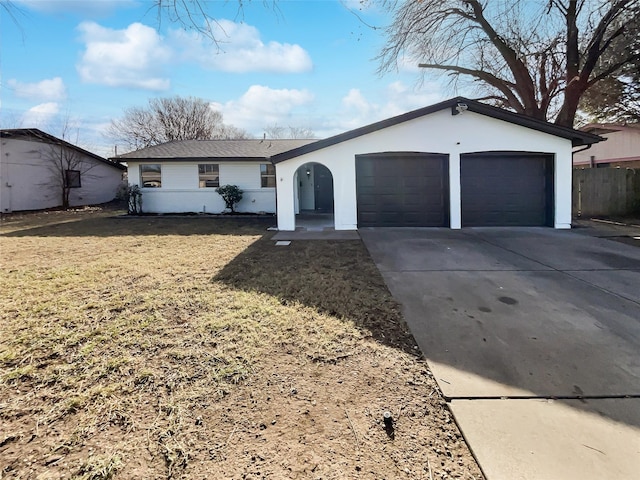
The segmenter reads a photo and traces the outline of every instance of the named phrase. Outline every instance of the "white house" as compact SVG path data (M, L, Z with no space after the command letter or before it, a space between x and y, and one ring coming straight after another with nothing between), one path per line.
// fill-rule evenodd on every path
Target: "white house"
M80 206L104 203L114 199L118 187L122 182L126 167L108 161L101 157L37 129L0 129L0 212L5 213L16 211L35 210L59 207L63 204L61 191L66 187L70 206Z
M208 185L236 184L246 192L239 207L239 211L277 211L278 229L295 230L300 213L317 212L332 214L335 230L352 230L364 226L435 226L455 228L470 226L548 226L556 228L571 228L571 206L572 148L602 141L600 136L555 125L459 97L322 140L314 141L253 140L176 142L149 148L121 156L129 165L129 181L143 186L144 210L152 212L220 212L225 207L218 195L209 193Z
M588 149L581 149L575 153L573 158L574 168L601 168L605 167L640 168L640 124L587 124L579 130L604 137L607 141L594 145Z
M139 185L142 189L143 211L150 213L222 213L226 206L220 195L215 192L216 187L224 185L237 185L243 192L243 198L236 208L237 212L276 213L275 168L268 158L272 155L310 143L315 140L252 140L196 140L176 141L146 148L121 155L117 159L128 164L128 180L131 185Z

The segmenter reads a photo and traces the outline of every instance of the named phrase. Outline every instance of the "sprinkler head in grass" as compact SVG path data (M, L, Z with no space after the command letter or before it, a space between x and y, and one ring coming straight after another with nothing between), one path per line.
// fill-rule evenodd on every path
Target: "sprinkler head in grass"
M393 439L395 435L394 428L394 423L393 418L391 412L387 411L386 410L383 414L384 427L387 434L391 439Z

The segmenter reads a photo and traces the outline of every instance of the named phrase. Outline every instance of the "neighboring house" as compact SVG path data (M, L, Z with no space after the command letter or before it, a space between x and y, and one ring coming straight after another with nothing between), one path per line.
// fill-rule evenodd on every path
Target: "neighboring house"
M276 213L276 186L275 169L268 157L309 143L315 140L251 140L191 140L171 142L142 149L118 156L118 160L128 163L128 183L142 187L143 211L151 213L222 213L226 204L215 191L216 187L229 184L236 185L243 190L243 198L237 207L237 212Z
M122 182L126 167L108 161L101 157L37 129L2 129L0 133L0 212L7 213L14 211L36 210L59 207L63 204L63 188L67 189L69 206L80 206L104 203L114 199L118 187Z
M640 124L588 124L579 130L604 137L608 141L595 145L588 149L574 153L573 163L575 168L601 168L605 167L634 168L640 168Z
M221 212L224 206L220 198L208 192L207 183L235 184L247 192L238 210L273 212L277 208L278 229L294 230L300 212L332 213L335 230L349 230L370 226L450 227L485 226L543 226L571 228L571 208L572 148L602 141L600 136L555 125L467 99L459 97L322 140L314 141L285 141L279 140L179 142L153 147L118 157L129 164L129 182L143 186L143 206L148 212Z

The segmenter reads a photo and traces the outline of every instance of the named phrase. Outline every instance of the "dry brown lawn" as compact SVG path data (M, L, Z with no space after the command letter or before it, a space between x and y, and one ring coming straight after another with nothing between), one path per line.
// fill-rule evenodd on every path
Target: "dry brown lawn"
M0 473L1 479L131 479L135 478L306 479L481 478L481 474L451 416L377 269L360 241L293 242L289 247L274 246L268 220L203 218L116 218L112 211L88 210L7 216L0 226ZM394 429L385 429L382 418L385 411L393 413Z

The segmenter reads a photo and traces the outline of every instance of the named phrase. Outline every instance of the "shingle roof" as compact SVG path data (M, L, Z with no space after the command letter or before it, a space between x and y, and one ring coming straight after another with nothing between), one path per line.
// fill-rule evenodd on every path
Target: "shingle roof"
M182 160L205 159L248 160L264 160L274 155L309 144L318 140L303 139L266 139L262 140L254 139L244 140L188 140L171 142L146 148L120 155L116 159L120 161L135 160Z
M452 115L458 103L466 105L466 109L470 111L553 135L571 140L573 146L587 145L603 141L602 137L570 128L560 126L547 122L462 97L456 97L439 103L390 118L315 142L308 145L274 155L271 160L274 164L364 135L445 109L452 109Z

